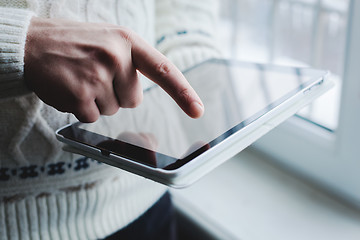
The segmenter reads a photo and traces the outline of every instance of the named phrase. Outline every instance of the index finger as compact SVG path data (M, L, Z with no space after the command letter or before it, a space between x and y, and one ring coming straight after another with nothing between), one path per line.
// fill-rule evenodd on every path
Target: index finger
M177 67L173 64L162 54L143 40L142 38L134 34L130 41L131 41L132 61L136 68L147 77L166 91L175 101L181 108L186 113L193 118L197 118L201 117L204 111L204 107L200 98Z

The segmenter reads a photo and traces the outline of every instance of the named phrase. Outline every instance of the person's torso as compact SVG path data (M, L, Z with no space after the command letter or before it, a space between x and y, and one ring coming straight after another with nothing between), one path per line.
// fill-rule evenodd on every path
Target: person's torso
M59 171L53 174L57 177L56 181L68 181L79 172L73 171L77 164L70 164L77 157L62 151L62 145L55 138L55 129L77 120L72 114L62 113L45 104L34 94L0 101L0 150L0 182L7 182L13 180L36 179L36 177L49 177L54 167ZM128 27L134 30L151 44L154 42L154 2L150 0L34 0L12 1L0 0L0 6L28 9L34 12L38 17L49 18L59 18L83 22L104 22ZM94 167L99 168L98 164L87 164Z

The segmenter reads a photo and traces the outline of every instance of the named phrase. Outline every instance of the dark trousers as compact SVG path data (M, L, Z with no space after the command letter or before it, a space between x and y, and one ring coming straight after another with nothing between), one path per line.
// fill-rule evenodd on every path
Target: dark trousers
M159 240L176 240L176 230L175 213L174 208L171 201L171 197L168 192L162 196L154 205L135 221L131 223L123 229L109 236L104 240L125 240L129 239L134 240L150 240L154 239Z

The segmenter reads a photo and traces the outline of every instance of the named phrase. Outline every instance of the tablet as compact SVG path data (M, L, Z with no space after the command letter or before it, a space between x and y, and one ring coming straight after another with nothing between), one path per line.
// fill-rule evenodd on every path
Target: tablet
M198 119L190 119L159 86L152 86L144 91L144 99L140 106L134 109L121 109L113 116L102 116L95 123L87 124L78 122L64 127L56 131L57 138L66 144L65 150L81 154L113 166L173 187L184 187L191 184L219 165L238 153L279 124L294 114L301 108L312 101L330 88L333 84L328 80L326 71L307 68L300 68L276 66L218 59L212 59L195 66L183 73L202 100L205 107L204 115Z

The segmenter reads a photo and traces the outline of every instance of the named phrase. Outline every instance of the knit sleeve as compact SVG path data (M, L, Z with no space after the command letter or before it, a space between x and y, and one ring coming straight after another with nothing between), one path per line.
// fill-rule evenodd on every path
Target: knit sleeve
M26 87L23 80L24 70L24 53L27 30L33 13L30 11L22 9L8 8L0 7L0 99L22 95L28 93L29 91Z
M197 63L213 57L220 57L221 53L217 45L217 40L216 31L218 16L218 4L217 0L156 0L156 47L182 70L183 70Z

